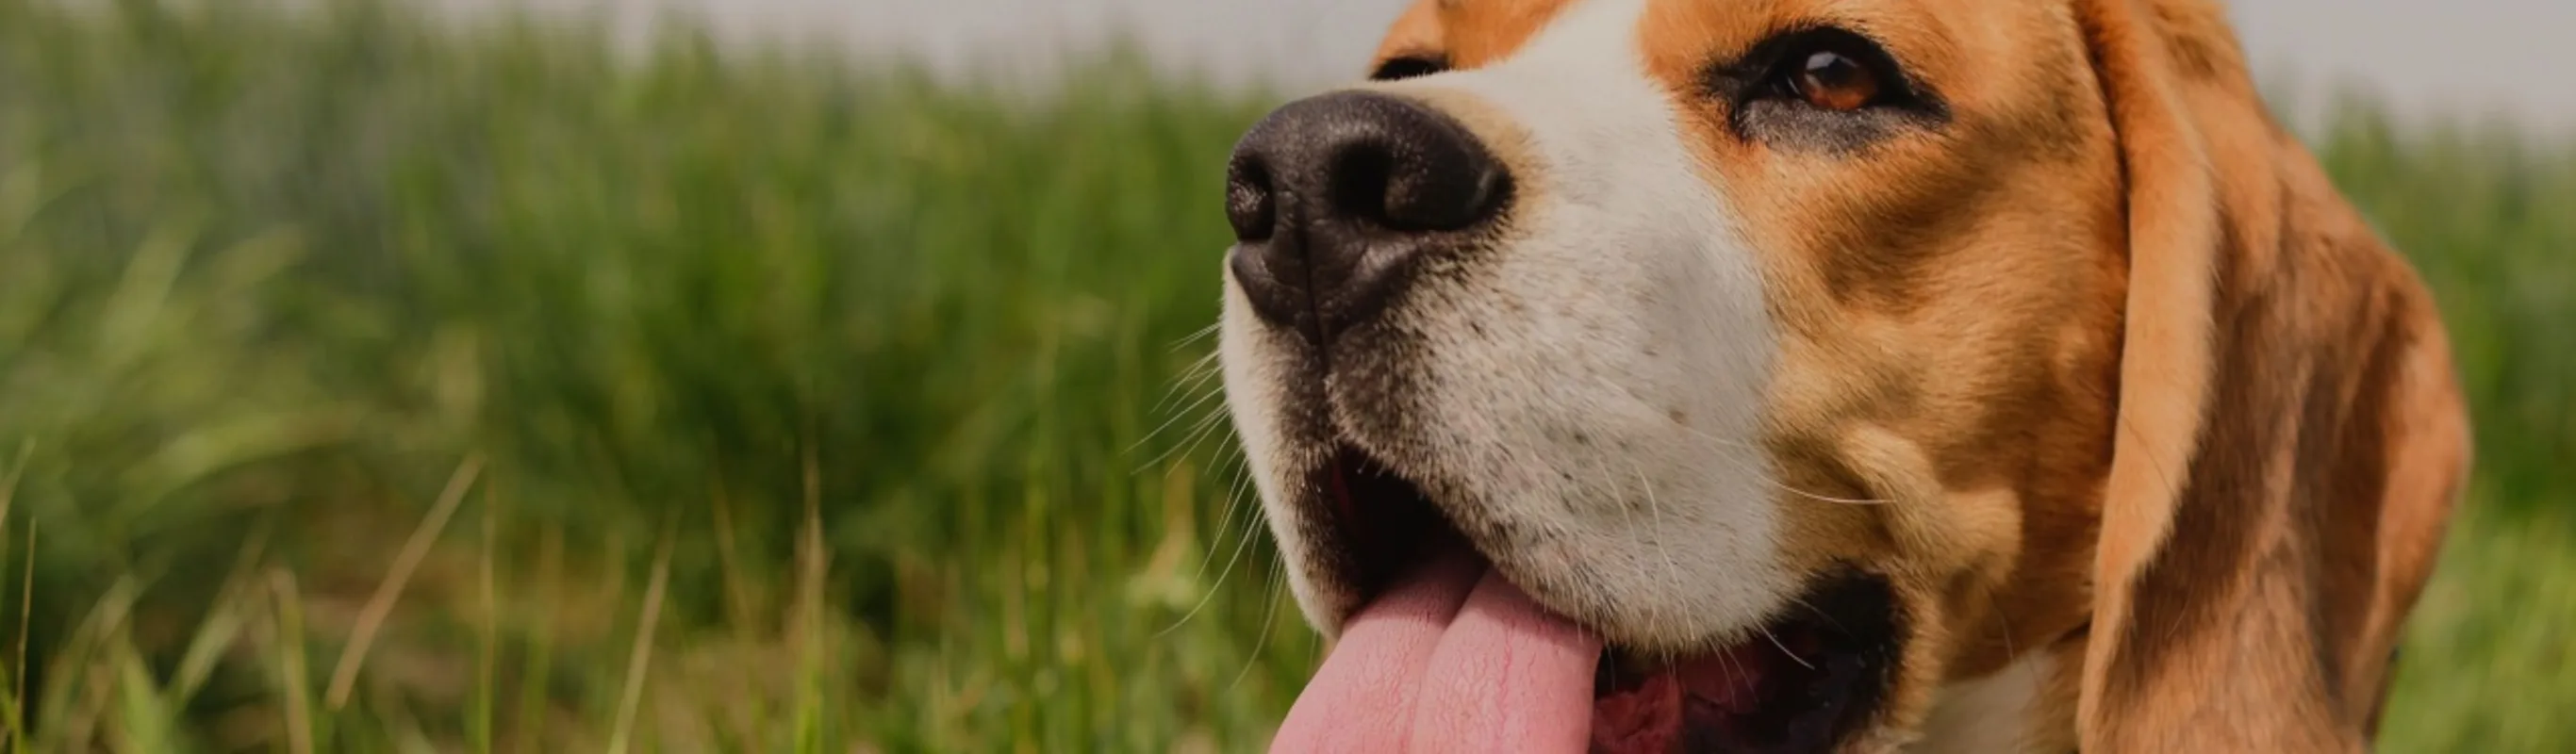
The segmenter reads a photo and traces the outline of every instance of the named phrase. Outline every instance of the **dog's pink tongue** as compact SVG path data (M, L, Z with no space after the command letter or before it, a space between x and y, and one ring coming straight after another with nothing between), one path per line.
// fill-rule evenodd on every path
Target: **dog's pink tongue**
M1366 608L1345 628L1341 640L1297 700L1272 745L1273 752L1415 751L1581 753L1588 742L1594 672L1602 647L1589 633L1541 608L1470 552L1449 552L1406 579Z

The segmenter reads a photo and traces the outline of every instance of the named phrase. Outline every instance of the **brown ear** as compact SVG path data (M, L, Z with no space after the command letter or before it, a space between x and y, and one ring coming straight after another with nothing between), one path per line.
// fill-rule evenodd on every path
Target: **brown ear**
M2276 126L2261 104L2222 12L2206 0L2075 0L2121 145L2127 188L2130 268L2114 456L2103 505L2094 576L2094 612L2080 684L2078 728L2084 752L2353 751L2367 749L2398 628L2421 588L2468 464L2467 424L2438 316L2415 274L2345 202L2302 146Z

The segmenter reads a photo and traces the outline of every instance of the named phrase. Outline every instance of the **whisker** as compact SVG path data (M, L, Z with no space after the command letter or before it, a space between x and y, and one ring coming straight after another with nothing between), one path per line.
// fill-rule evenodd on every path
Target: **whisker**
M1842 498L1823 495L1799 489L1774 480L1769 483L1778 490L1814 501L1848 505L1892 505L1894 501L1870 498Z
M1216 354L1210 354L1183 368L1183 372L1174 379L1174 387L1153 410L1159 412L1177 409L1184 400L1194 400L1204 396L1204 391L1214 383L1221 383L1222 367L1215 362Z
M1802 666L1809 670L1814 670L1815 666L1788 649L1766 625L1757 629L1764 637L1785 655Z
M1198 596L1198 605L1190 605L1190 612L1182 612L1179 620L1172 620L1172 625L1154 633L1154 638L1159 638L1187 623L1208 605L1208 600L1216 600L1216 592L1223 592L1226 587L1226 576L1234 576L1234 566L1244 559L1244 546L1253 541L1249 529L1262 525L1262 517L1255 512L1244 525L1248 532L1234 537L1234 552L1226 556L1226 566L1216 573L1216 584L1208 584L1208 589ZM1234 511L1244 508L1244 481L1250 478L1248 473L1234 481L1234 491L1226 495L1226 520L1217 534L1234 533ZM1216 549L1222 543L1212 543L1208 548L1208 556L1216 556Z
M1204 339L1218 332L1222 325L1222 319L1207 325L1176 341L1171 347L1171 352L1177 352L1186 348L1197 341Z
M1825 623L1847 636L1855 633L1835 619L1833 615L1808 602L1802 597L1793 597L1792 602Z
M1190 426L1189 435L1138 467L1134 473L1142 473L1175 457L1176 453L1186 458L1187 449L1194 449L1215 424L1222 421L1225 414L1221 411L1212 411L1201 415ZM1209 395L1194 403L1188 411L1196 411L1211 398L1223 395L1223 389L1209 391ZM1154 434L1160 434L1187 412L1177 415L1155 430ZM1145 441L1139 440L1139 446Z
M1879 505L1892 504L1896 501L1870 498L1844 498L1825 495L1797 488L1780 481L1766 474L1754 474L1776 490L1819 502L1854 505ZM1726 446L1748 451L1761 452L1759 448L1752 445L1713 436L1684 425L1683 431L1704 440ZM1736 463L1737 471L1762 471Z
M1231 434L1231 424L1224 421L1225 417L1224 412L1211 412L1197 420L1182 441L1167 449L1153 460L1148 462L1144 468L1150 468L1172 458L1187 458L1192 456L1206 439L1217 434L1222 426L1227 434Z
M1228 686L1229 693L1242 681L1259 662L1261 652L1266 646L1267 640L1276 622L1276 614L1279 601L1279 591L1284 582L1284 577L1275 577L1270 580L1271 587L1264 592L1266 605L1262 629L1251 652L1247 655L1245 664L1242 669Z
M1735 659L1732 653L1723 651L1717 651L1716 656L1728 672L1730 686L1739 678L1758 679L1748 672L1739 661Z
M1188 406L1175 412L1125 450L1122 454L1132 453L1157 437L1183 418L1193 415L1212 398L1224 394L1221 384L1217 389L1210 390L1190 402Z
M2007 657L2017 657L2009 619L2005 614L2002 602L1997 598L1992 584L1980 582L1988 599L1990 608L1995 614Z
M1651 479L1644 473L1643 468L1632 463L1632 467L1640 481L1649 503L1650 512L1655 524L1654 537L1659 554L1665 563L1670 585L1677 586L1686 582L1681 571L1673 559L1668 545L1661 535L1666 530L1661 511L1660 503L1652 488ZM1657 617L1661 618L1661 606L1657 609Z
M1204 387L1208 380L1220 374L1222 370L1216 362L1219 354L1211 352L1185 366L1174 380L1171 388L1162 399L1157 402L1151 411L1158 413L1172 407L1181 396L1196 392L1200 388Z
M1242 486L1241 475L1231 486L1222 520L1216 530L1219 538L1209 544L1199 564L1192 574L1192 581L1206 574L1215 554L1223 547L1222 538L1233 531L1235 516L1243 509L1239 502ZM1241 545L1239 540L1234 554L1230 555L1215 583L1210 585L1192 607L1170 625L1154 634L1154 639L1159 639L1184 625L1198 614L1212 599L1219 590L1241 553Z

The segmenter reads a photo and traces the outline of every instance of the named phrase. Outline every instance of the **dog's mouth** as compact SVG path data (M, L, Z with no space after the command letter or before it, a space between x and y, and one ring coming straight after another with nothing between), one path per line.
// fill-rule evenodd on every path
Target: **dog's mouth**
M1363 605L1343 627L1341 640L1298 700L1278 739L1279 750L1387 749L1414 739L1511 744L1513 749L1609 752L1828 752L1869 719L1887 690L1898 647L1894 601L1886 580L1850 570L1821 577L1784 613L1707 651L1677 656L1602 644L1593 630L1540 606L1478 553L1419 488L1358 451L1343 448L1326 474L1338 542L1327 544L1346 580L1360 590Z

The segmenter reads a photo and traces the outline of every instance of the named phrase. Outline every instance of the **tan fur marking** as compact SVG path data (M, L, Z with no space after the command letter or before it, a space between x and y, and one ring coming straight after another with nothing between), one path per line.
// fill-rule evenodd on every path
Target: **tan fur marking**
M2470 465L2469 432L2442 325L2425 287L2350 207L2304 149L2266 116L2224 14L2209 0L1740 0L1647 0L1634 37L1645 75L1667 95L1693 165L1753 257L1778 352L1762 402L1760 444L1777 482L1779 561L1792 570L1853 563L1890 579L1910 630L1879 727L1861 734L1865 747L1909 742L1945 687L2029 688L2028 705L1984 705L2033 752L2352 751L2365 746L2387 689L2390 649L2427 576ZM1830 23L1877 39L1942 106L1942 121L1841 152L1771 143L1739 132L1708 71L1777 32ZM1418 0L1390 29L1378 57L1438 56L1460 71L1494 66L1581 0ZM1378 87L1413 97L1462 120L1515 169L1523 217L1541 217L1566 196L1510 113L1432 78ZM1977 720L1944 717L1938 730L1974 730ZM1742 505L1745 501L1663 500L1662 505ZM1677 409L1655 409L1681 426L1697 420Z
M1837 506L1782 494L1793 558L1868 562L1903 582L1911 613L1944 616L1945 625L1917 622L1902 674L1932 684L1987 675L2081 625L2087 613L2096 504L2111 457L2113 401L2125 270L2118 162L2073 19L2064 9L1947 2L1769 2L1722 4L1669 1L1654 4L1641 28L1650 72L1672 92L1710 182L1726 188L1760 257L1784 348L1770 413L1783 476L1810 492L1887 501L1880 506ZM1784 148L1733 132L1727 107L1700 89L1705 69L1782 30L1828 22L1876 37L1948 106L1951 119L1940 131L1901 135L1857 156ZM1923 689L1893 693L1892 721L1913 720L1932 697ZM1982 513L1995 503L2013 507L2005 516Z
M1371 63L1372 68L1392 58L1408 56L1446 58L1445 34L1438 8L1438 0L1418 0L1393 22L1380 44Z
M1393 25L1377 52L1378 63L1395 56L1437 54L1453 69L1468 70L1483 67L1508 57L1543 29L1570 0L1417 0Z

